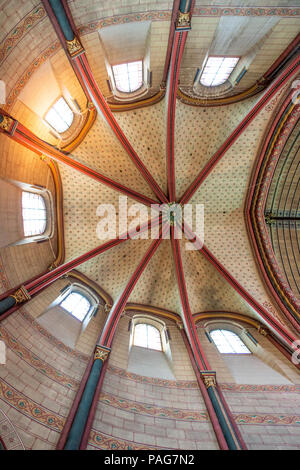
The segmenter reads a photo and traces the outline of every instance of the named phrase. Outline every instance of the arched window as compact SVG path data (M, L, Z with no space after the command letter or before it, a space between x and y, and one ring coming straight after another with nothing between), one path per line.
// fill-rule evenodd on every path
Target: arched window
M208 58L203 71L201 75L200 82L202 85L211 87L223 84L229 77L239 60L239 57L218 57L212 56Z
M219 329L210 331L210 335L220 353L224 354L228 354L232 353L237 354L251 354L250 350L246 346L243 342L238 335L228 330Z
M74 114L70 107L64 98L60 97L49 110L46 114L44 118L46 122L60 134L61 134L68 130L72 124L74 119Z
M155 350L162 351L162 347L160 331L155 327L151 325L143 323L135 325L134 332L133 345Z
M22 191L22 211L23 221L24 235L25 237L39 235L43 234L46 230L47 220L46 205L43 197L39 194L27 191Z
M66 310L72 315L79 320L83 321L85 317L91 308L91 304L89 300L83 295L78 292L70 292L64 299L61 303L60 306Z
M136 61L134 62L126 63L112 66L116 87L118 91L122 92L129 93L133 92L137 90L142 86L143 82L143 65L142 61Z

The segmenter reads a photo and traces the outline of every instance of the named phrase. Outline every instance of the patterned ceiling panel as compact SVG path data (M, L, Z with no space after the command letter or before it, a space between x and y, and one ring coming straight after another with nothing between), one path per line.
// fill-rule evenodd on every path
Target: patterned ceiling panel
M176 109L175 132L175 156L176 178L176 190L177 198L181 197L186 189L193 181L200 171L243 119L247 114L259 98L255 97L248 100L231 105L218 107L207 108L187 106L177 100Z
M155 196L131 160L129 156L123 148L118 140L104 120L99 116L94 125L86 137L84 142L72 153L77 159L107 176L124 185L155 200Z
M282 88L273 99L261 112L236 141L214 168L199 190L192 199L193 203L204 203L205 219L205 244L208 248L239 283L263 306L281 322L281 315L272 303L261 278L254 258L247 231L243 210L252 169L265 132L278 102L283 96L289 85Z
M237 312L252 316L254 315L253 311L242 298L206 259L202 254L194 250L186 250L186 244L189 243L186 239L182 239L181 244L181 252L183 267L190 305L192 313L211 311L220 311Z
M180 313L180 300L178 292L175 269L170 241L164 240L159 247L157 252L142 275L130 297L129 302L146 304L154 306L158 306L165 309L174 311Z
M164 100L153 106L128 112L116 113L114 115L125 134L134 148L157 182L165 193L167 192L166 171L166 136L165 131L166 125L164 112L165 104Z
M119 196L121 194L94 180L65 165L60 165L60 169L63 183L64 201L64 216L65 238L66 261L80 255L104 243L111 237L104 239L99 239L96 233L97 225L103 217L97 216L97 207L101 204L110 204L115 208L116 214L116 237L119 233ZM128 211L136 203L133 199L127 199ZM148 210L141 221L142 222L146 221L148 217ZM131 216L128 223L134 220L135 216ZM121 230L122 233L127 230Z
M153 240L128 240L115 247L80 266L79 270L94 281L99 283L103 289L111 295L114 301L121 295L132 275L145 254L152 241ZM153 262L155 263L155 258L153 258Z

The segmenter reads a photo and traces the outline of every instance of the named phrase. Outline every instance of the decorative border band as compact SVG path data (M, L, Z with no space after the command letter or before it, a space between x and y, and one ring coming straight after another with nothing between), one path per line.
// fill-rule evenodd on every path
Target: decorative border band
M8 333L8 331L2 326L0 326L0 339L5 342L6 346L9 348L23 360L28 364L41 373L49 378L62 385L69 389L78 390L79 382L70 377L60 372L53 367L42 360L35 354L22 345L18 340Z
M97 431L92 429L90 434L88 443L104 450L155 450L159 448L154 446L149 446L141 444L137 444L131 441L126 441L121 439L106 435Z
M229 392L240 392L244 393L255 392L267 392L271 393L275 392L284 393L300 393L300 385L269 385L235 384L221 383L223 384L219 384L222 391Z
M125 370L109 364L107 368L107 371L126 379L132 380L139 383L145 383L159 386L168 388L187 389L198 389L198 383L193 381L176 381L166 380L158 378L154 378L143 376L129 372Z
M275 16L292 17L296 17L300 15L300 8L294 7L242 7L244 8L236 7L229 8L227 7L215 6L213 7L199 7L194 9L193 16L206 16L210 17L229 16L252 16L256 17L265 16Z
M24 415L54 431L61 432L65 422L65 418L57 414L38 404L6 383L3 379L0 379L0 398L8 404ZM295 415L277 414L272 415L263 413L255 414L235 413L234 418L237 424L244 425L287 425L300 426L300 416ZM89 443L105 449L116 450L130 450L155 449L155 447L146 446L134 443L103 434L93 429L90 434Z
M30 418L35 420L51 429L58 431L62 430L64 425L65 419L59 415L48 410L43 406L39 405L35 402L23 394L19 392L6 382L2 379L0 379L0 398L21 413Z
M281 113L277 113L275 119L264 140L265 144L262 150L258 156L256 171L252 177L250 188L247 198L245 213L250 237L252 241L254 250L257 256L259 266L262 274L273 295L288 319L297 328L296 322L299 321L299 301L293 293L282 274L277 262L269 237L264 218L264 211L265 203L274 170L286 143L295 126L299 119L299 112L298 107L291 104L290 96L285 99Z
M10 110L21 91L27 83L31 77L34 72L60 49L61 49L60 41L56 41L48 47L34 60L17 81L14 85L12 89L7 98L6 103L2 108L7 112Z
M207 7L201 7L194 10L193 16L213 17L230 16L252 16L259 17L263 16L300 17L300 8L292 7L279 7L273 8L267 7L253 8L249 7L241 8ZM172 10L159 10L140 13L135 13L108 17L96 20L87 24L78 27L78 34L83 35L88 34L104 27L114 25L132 22L149 21L170 21L172 14ZM43 6L39 6L34 8L26 15L19 22L5 37L0 45L0 66L3 62L29 31L46 17L46 13Z
M123 378L134 381L138 383L142 383L159 386L167 388L188 389L196 389L199 387L197 381L174 381L148 377L143 376L128 372L125 370L112 365L108 364L107 371L108 372ZM241 392L277 392L300 393L300 385L263 385L241 384L237 384L219 383L220 388L224 391Z
M41 6L34 8L7 34L3 40L0 45L0 66L12 51L24 37L32 28L46 17L45 9Z
M206 422L209 420L207 411L197 411L166 407L161 407L155 406L151 404L141 403L134 401L118 397L114 395L105 393L101 393L99 400L100 402L105 404L125 411L157 417L161 418L165 418L183 421L189 421Z

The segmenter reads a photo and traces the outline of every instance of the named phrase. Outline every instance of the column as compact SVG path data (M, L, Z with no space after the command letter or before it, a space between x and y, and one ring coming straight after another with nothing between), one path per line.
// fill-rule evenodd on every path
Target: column
M96 389L101 376L101 372L104 364L108 357L111 349L97 343L94 354L94 361L81 399L66 442L64 449L67 450L78 450L81 442L91 407Z

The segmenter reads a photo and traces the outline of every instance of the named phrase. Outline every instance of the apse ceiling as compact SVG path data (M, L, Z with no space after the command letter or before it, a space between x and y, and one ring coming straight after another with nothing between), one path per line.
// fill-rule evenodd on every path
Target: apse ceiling
M190 204L204 204L205 227L204 238L205 247L215 256L216 263L212 263L199 251L186 251L186 239L179 242L187 292L192 313L220 311L237 312L264 320L243 294L244 290L283 326L284 319L265 286L253 254L244 216L245 201L257 155L275 109L291 84L291 79L272 93L272 100L262 104L254 119L246 126L192 194ZM152 106L115 113L114 117L137 154L164 194L169 199L168 161L173 158L176 202L180 201L182 196L224 143L268 92L269 88L258 94L239 102L222 106L188 106L174 97L174 157L168 154L170 95ZM238 8L261 7L263 12L258 19L252 11L251 18L234 13L227 19L225 7L237 8L234 2L224 2L214 12L212 2L196 1L192 25L182 54L177 86L187 93L197 71L210 47L218 54L224 53L242 55L248 46L252 48L259 41L259 50L242 85L237 87L237 92L255 83L295 37L298 31L297 19L283 12L289 1L261 2L239 2ZM173 2L142 2L137 6L135 0L106 2L75 0L68 3L96 81L104 96L109 97L105 57L120 61L122 52L128 56L128 48L142 54L145 46L149 54L154 86L158 90L163 78ZM23 2L21 10L10 15L12 1L1 4L4 13L0 55L1 72L8 84L8 101L6 109L13 113L18 107L18 95L30 80L31 74L45 63L53 65L59 54L63 55L52 25L41 4L34 6L29 2ZM118 207L120 193L60 163L59 167L63 183L66 262L104 242L97 239L97 207L101 204L111 204L116 208L117 223L119 219ZM98 113L96 121L82 143L71 155L75 160L156 201L156 196L134 164L101 113ZM182 304L179 294L171 241L163 240L139 279L128 301L160 307L182 314ZM153 241L149 240L128 240L77 268L102 287L116 301ZM126 22L127 17L137 35L133 42L128 25L121 50L116 42L120 24ZM241 287L235 288L219 269L220 264ZM274 19L266 10L270 7L282 7ZM128 208L137 202L128 198ZM226 31L226 43L222 42L222 33ZM238 31L242 40L236 45ZM256 42L252 30L257 32Z

